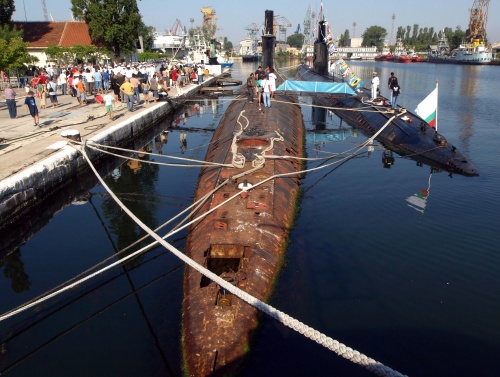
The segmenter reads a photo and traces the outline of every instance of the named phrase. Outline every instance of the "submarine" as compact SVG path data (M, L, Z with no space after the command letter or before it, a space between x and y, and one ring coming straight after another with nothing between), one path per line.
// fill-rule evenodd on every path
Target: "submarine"
M373 102L369 101L371 95L370 90L361 86L362 81L349 71L346 77L349 84L341 79L328 74L329 55L328 46L329 42L326 36L326 21L320 20L317 37L314 44L313 66L310 67L304 63L298 68L297 81L324 83L343 83L355 90L350 93L320 93L312 94L317 105L329 108L342 120L352 127L360 129L369 137L376 135L376 139L386 148L404 157L408 157L420 163L424 163L436 169L467 176L479 176L478 171L467 157L460 152L422 118L401 106L394 113L389 105L390 101L380 95ZM346 66L345 62L339 61L342 65Z

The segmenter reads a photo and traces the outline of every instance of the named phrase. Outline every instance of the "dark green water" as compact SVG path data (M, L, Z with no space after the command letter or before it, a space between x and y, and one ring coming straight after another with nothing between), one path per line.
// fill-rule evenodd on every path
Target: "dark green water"
M383 84L394 70L403 90L398 102L411 110L432 90L439 79L439 131L473 161L481 176L471 178L437 172L398 156L390 170L382 167L382 149L377 147L369 157L365 152L341 165L308 174L303 182L304 197L282 272L271 304L329 336L409 376L499 376L497 356L500 351L500 265L498 223L500 216L499 126L497 89L500 85L499 68L358 62L350 64L359 76L367 80L376 68ZM7 376L180 376L180 332L183 265L171 254L157 248L130 262L103 274L57 298L0 323L0 370ZM0 261L0 309L2 313L46 291L102 261L136 240L143 233L114 203L101 186L90 186L90 200L81 205L67 205L27 241L9 247L10 253ZM240 376L368 376L372 374L264 316ZM199 170L149 165L144 160L141 169L135 172L124 163L120 168L120 178L107 177L107 181L128 207L152 228L164 223L191 203ZM174 129L163 144L160 137L150 140L149 149L167 154L203 160L212 132L188 132L186 149L182 150L178 131ZM187 109L186 126L215 129L230 99L199 103L199 110ZM307 142L309 157L351 149L366 139L346 125L342 133L351 135L342 142ZM423 212L410 207L406 199L425 189L429 191ZM303 114L307 129L315 128L309 99L304 98ZM244 77L254 66L235 64L233 77ZM338 130L340 121L327 113L326 129ZM171 243L183 248L185 233L179 233ZM162 127L167 128L174 119L167 120ZM27 221L27 225L38 228L37 224Z

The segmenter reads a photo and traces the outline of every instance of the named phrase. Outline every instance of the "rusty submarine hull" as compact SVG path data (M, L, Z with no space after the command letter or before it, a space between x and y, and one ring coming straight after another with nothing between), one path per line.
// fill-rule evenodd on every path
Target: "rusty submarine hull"
M192 219L199 219L190 226L185 249L186 255L218 276L264 302L268 299L281 265L300 196L301 161L295 158L304 156L305 131L301 110L295 97L277 93L271 107L259 112L257 103L248 103L243 91L227 109L214 133L205 158L206 162L222 164L221 166L204 166L200 173L194 197L195 202L201 200L200 205L191 215ZM183 285L182 330L183 368L186 376L224 376L234 374L249 348L249 341L258 324L259 311L192 268L186 265ZM277 160L267 156L281 156Z

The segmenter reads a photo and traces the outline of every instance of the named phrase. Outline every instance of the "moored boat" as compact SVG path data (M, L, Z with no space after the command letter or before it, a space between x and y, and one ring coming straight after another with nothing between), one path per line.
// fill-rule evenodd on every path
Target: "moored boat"
M489 1L485 1L477 2L475 1L470 12L469 28L467 30L467 34L462 44L456 49L451 51L445 35L444 30L440 32L437 46L430 46L428 53L428 62L433 63L476 65L485 65L490 64L493 58L493 54L490 46L486 42L486 24L488 13Z
M412 61L412 57L408 56L410 55L403 54L398 56L397 62L402 63L411 63Z

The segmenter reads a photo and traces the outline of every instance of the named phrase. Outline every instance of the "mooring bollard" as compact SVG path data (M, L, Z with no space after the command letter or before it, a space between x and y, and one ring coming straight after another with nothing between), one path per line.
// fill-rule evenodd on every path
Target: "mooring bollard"
M70 130L65 130L61 132L61 136L68 139L75 141L81 142L81 138L80 133L78 130L72 129L68 129Z

